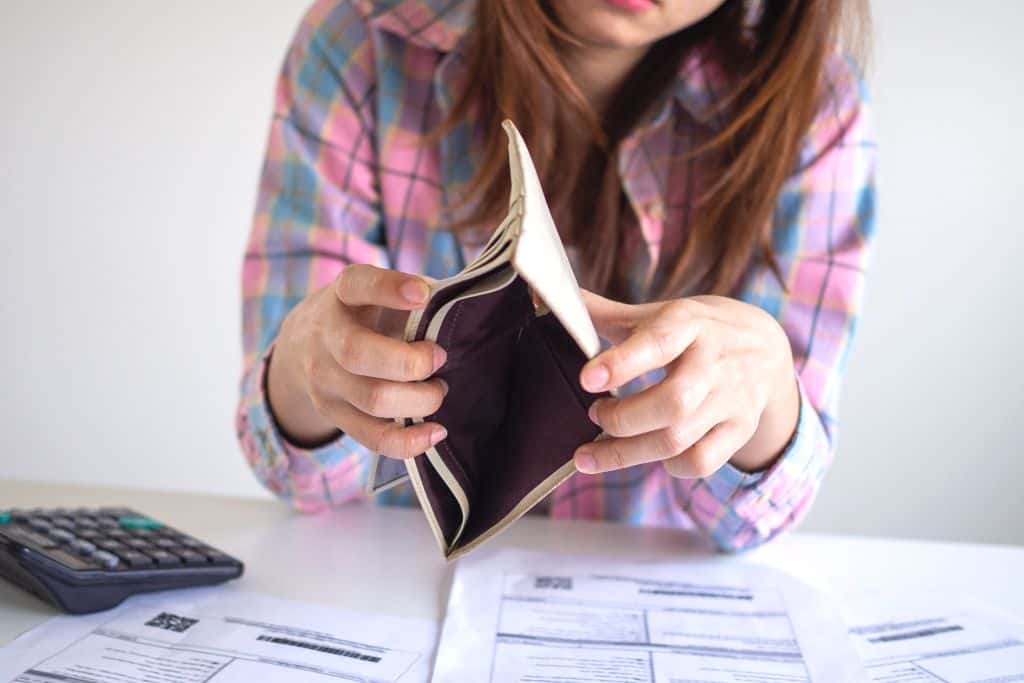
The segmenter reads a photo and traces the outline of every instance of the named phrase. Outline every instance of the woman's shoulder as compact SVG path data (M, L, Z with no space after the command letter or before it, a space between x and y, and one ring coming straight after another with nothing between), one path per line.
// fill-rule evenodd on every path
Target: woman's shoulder
M827 57L823 66L823 93L822 114L849 115L868 106L871 99L867 79L861 61L846 53L834 52Z
M821 94L817 111L809 129L801 155L801 168L810 165L825 152L837 145L874 146L874 138L871 113L871 97L865 72L860 62L848 54L834 51L823 64Z

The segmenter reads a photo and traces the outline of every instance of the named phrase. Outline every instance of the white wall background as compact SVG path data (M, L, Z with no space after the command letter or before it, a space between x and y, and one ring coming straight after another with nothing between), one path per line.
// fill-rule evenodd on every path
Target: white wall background
M0 0L0 318L4 327L0 342L0 476L263 496L236 451L232 420L239 363L238 272L266 133L274 75L306 0L180 0L160 3L123 0ZM1020 200L1024 193L1024 140L1019 121L1024 119L1024 2L903 0L875 3L878 30L873 78L881 154L881 228L866 310L845 393L841 453L805 529L866 534L1024 543L1024 421L1022 341Z

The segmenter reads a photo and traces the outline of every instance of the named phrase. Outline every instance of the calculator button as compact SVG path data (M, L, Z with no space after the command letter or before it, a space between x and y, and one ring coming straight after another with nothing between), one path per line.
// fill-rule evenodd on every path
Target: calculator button
M100 516L96 518L96 521L99 526L104 528L109 527L118 527L119 525L118 521L116 518L108 516Z
M37 533L23 527L15 527L3 532L10 538L20 543L25 543L33 545L43 549L57 548L58 542L47 535Z
M63 528L51 528L46 532L49 537L54 540L61 543L66 543L75 539L75 535Z
M33 517L28 519L28 526L37 531L46 532L54 526L44 518L40 517Z
M88 562L84 558L78 557L60 548L47 551L47 556L56 561L72 569L79 570L95 569L95 566Z
M0 511L0 525L5 525L10 524L12 520L11 513L6 511Z
M98 549L93 543L83 540L76 539L69 543L69 548L77 554L86 557L90 556Z
M150 550L147 554L151 557L161 566L169 566L181 564L181 558L164 550Z
M180 545L192 548L198 548L200 549L204 547L204 544L196 539L188 537L184 537L179 541Z
M55 517L52 519L52 523L54 526L66 528L74 528L74 521L67 517Z
M207 549L204 553L210 563L217 565L224 565L233 564L234 560L228 555L212 549Z
M178 547L180 544L177 540L169 538L158 538L152 543L156 546L163 549L169 549Z
M110 538L121 539L125 539L129 537L129 533L119 528L112 529L106 530L106 536Z
M95 542L97 546L106 550L115 551L126 549L125 544L113 539L100 539Z
M88 528L93 528L97 527L97 522L90 517L86 516L76 516L74 520L77 527Z
M151 548L151 544L147 540L138 538L131 538L124 541L125 545L135 549L147 549Z
M164 525L158 521L151 518L139 515L125 515L118 518L119 523L122 528L140 530L153 530L162 528Z
M203 555L195 551L183 549L177 553L182 559L186 565L192 566L197 565L206 565L208 562L207 558Z
M99 550L92 554L92 559L107 569L115 569L120 563L120 558L115 554L105 551Z
M28 511L20 509L14 509L9 512L12 521L15 522L22 523L26 522L32 515Z
M129 566L133 568L138 568L147 567L153 564L154 560L149 556L143 553L136 551L127 551L118 553L121 559Z
M76 533L78 537L89 540L93 540L102 537L103 535L101 531L94 529L87 528L85 529L76 529Z

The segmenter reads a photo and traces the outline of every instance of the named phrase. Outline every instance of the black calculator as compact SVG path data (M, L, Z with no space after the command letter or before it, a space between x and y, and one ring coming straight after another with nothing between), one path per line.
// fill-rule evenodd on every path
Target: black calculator
M216 584L241 576L245 567L237 559L154 519L127 508L73 509L0 510L0 576L68 613L79 614L100 611L114 607L130 596L139 593Z

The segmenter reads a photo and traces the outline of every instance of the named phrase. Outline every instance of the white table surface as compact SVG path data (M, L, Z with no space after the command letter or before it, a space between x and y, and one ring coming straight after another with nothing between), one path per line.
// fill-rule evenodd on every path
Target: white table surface
M303 516L274 501L104 488L0 481L0 507L129 506L194 535L242 559L247 564L244 578L229 585L231 590L256 591L280 597L401 616L442 618L453 568L441 556L421 511L354 503L321 515ZM781 568L836 597L865 590L934 594L937 600L956 597L978 600L1024 620L1024 547L905 541L794 533L739 557L723 557L720 561L761 563ZM492 546L639 560L704 557L712 553L707 542L690 533L665 529L644 529L611 524L525 517L491 542ZM0 580L0 646L57 613L51 607Z

